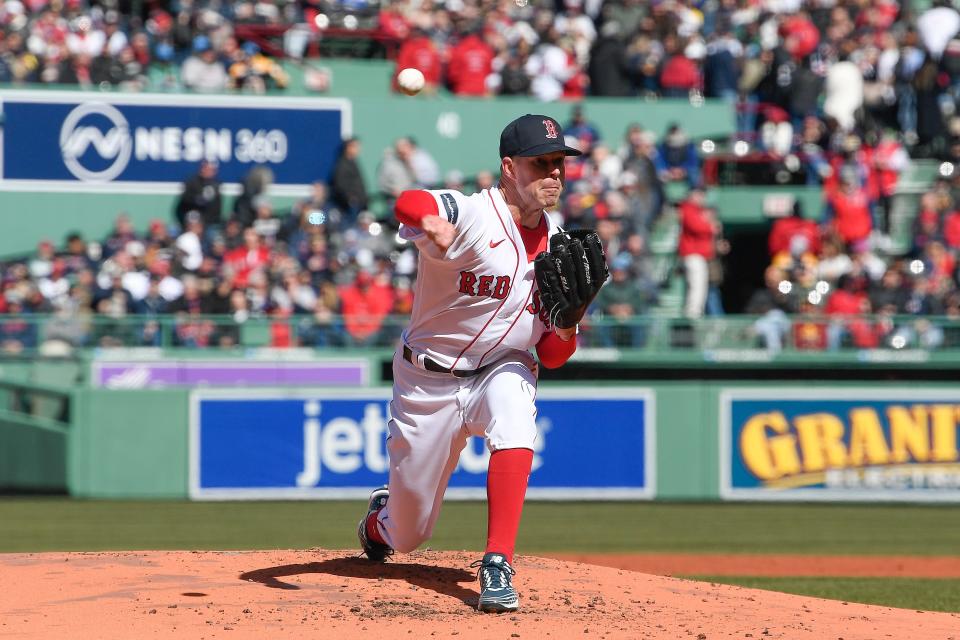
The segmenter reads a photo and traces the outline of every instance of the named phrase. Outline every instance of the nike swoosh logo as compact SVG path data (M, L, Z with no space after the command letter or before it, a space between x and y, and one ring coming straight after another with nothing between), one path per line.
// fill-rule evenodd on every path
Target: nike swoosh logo
M489 246L492 250L493 249L500 245L501 243L505 241L505 239L502 239L496 242L491 241L489 242Z

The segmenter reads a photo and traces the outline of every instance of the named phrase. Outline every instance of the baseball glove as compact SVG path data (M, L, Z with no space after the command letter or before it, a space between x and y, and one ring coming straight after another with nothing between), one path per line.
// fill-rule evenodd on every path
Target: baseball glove
M578 323L606 280L609 274L600 239L593 230L578 230L567 232L558 232L550 238L550 250L539 254L534 261L535 274L542 303L548 311L549 320L553 326L565 329L574 327Z

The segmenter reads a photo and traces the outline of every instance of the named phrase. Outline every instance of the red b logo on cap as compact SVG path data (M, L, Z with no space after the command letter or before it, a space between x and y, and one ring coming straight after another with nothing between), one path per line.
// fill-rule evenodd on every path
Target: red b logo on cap
M552 120L542 120L543 123L546 129L546 138L551 139L555 139L559 136L555 125Z

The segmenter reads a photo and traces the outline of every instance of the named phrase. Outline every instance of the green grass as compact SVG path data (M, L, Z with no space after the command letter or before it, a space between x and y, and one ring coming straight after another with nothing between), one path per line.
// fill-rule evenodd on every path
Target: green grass
M637 552L857 554L951 555L960 552L957 535L960 530L960 506L603 503L568 503L530 502L525 509L518 547L523 552ZM361 502L228 502L222 503L146 501L88 501L59 498L0 498L0 552L71 550L204 549L355 548L355 527L365 507ZM434 537L428 544L435 549L480 549L485 541L486 504L453 502L446 504Z
M837 600L912 609L951 612L960 612L960 580L952 579L876 578L842 578L772 577L688 576L693 579Z

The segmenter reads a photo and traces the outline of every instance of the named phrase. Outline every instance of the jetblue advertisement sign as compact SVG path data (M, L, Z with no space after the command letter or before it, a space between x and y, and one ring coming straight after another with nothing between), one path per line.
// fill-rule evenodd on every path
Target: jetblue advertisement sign
M272 169L275 188L299 191L319 179L329 180L343 138L351 133L350 103L343 99L171 95L0 91L3 124L0 145L0 188L35 188L72 190L135 189L141 192L177 192L185 179L195 173L202 159L219 162L219 179L226 184L240 183L253 166L262 165Z
M955 391L906 387L882 391L861 389L780 388L726 390L721 395L720 405L721 496L731 499L780 500L851 500L960 501L960 430L960 395Z
M191 393L191 439L190 494L193 499L212 500L241 499L366 498L372 489L387 482L389 465L386 443L390 390L308 392L199 390ZM538 391L538 437L528 495L537 499L646 499L654 496L653 396L650 391L633 389L616 392L595 388ZM470 438L446 493L451 498L484 498L489 453L482 439Z

